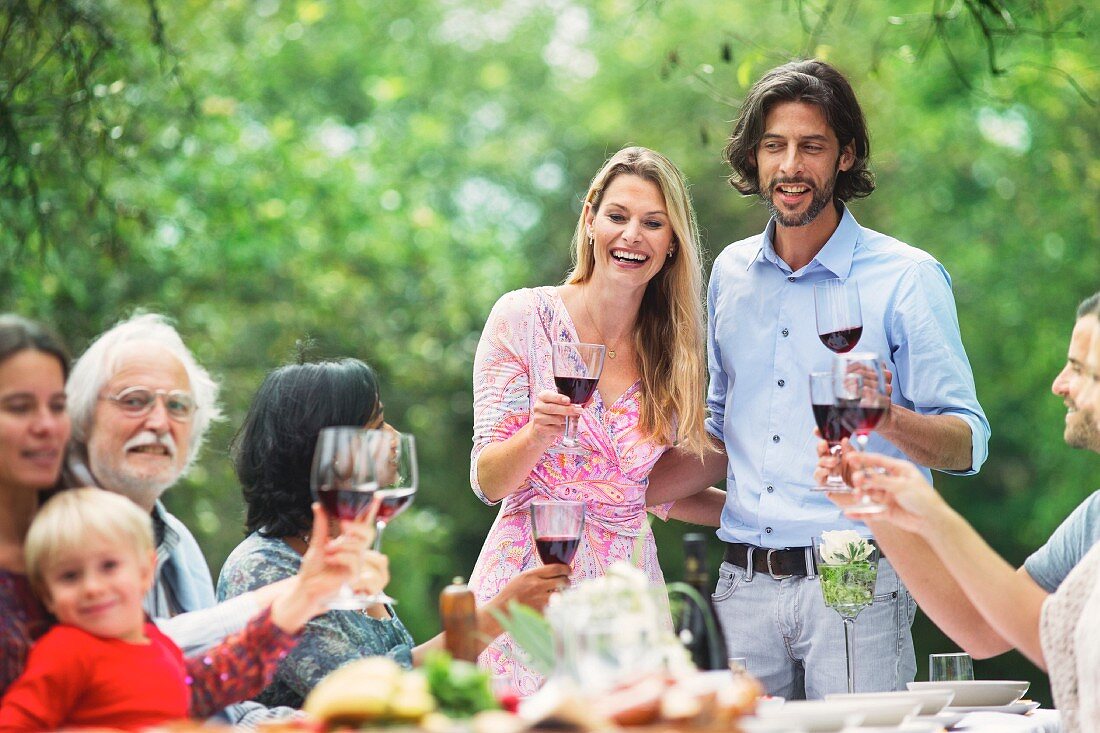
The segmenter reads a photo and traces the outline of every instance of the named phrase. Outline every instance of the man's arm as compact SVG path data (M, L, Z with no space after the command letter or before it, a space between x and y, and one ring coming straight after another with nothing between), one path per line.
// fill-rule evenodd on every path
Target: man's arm
M899 449L912 461L932 469L964 472L973 467L972 432L967 422L956 416L948 414L920 414L893 403L886 417L876 428L876 432Z
M675 447L665 452L652 469L646 494L646 505L650 506L677 501L699 493L726 478L727 458L723 445L712 435L711 440L713 450L708 450L702 457Z
M1010 650L1013 646L998 633L974 605L929 545L920 535L898 529L887 523L875 521L870 516L865 520L881 549L920 607L935 625L972 657L982 659L998 655ZM1022 567L1017 572L1028 581L1034 582Z

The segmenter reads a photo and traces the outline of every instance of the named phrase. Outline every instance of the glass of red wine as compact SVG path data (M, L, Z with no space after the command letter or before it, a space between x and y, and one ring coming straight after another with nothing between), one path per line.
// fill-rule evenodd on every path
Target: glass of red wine
M576 501L533 501L530 506L532 525L532 532L539 557L544 565L558 563L570 565L579 547L584 523L584 503Z
M835 353L843 354L851 351L859 342L863 329L858 286L855 280L829 279L815 283L814 291L817 331L820 339L825 346Z
M586 407L594 395L603 367L606 351L605 345L574 342L559 342L554 344L553 365L555 383L559 392L568 397L573 405ZM550 450L556 453L587 455L588 450L581 446L577 438L577 420L571 416L567 416L564 434L560 444Z
M850 431L859 450L865 451L870 435L888 412L891 402L885 377L883 364L876 353L868 352L854 352L838 355L834 363L833 376L838 408L842 420ZM849 508L865 515L883 511L887 507L873 501L865 494L861 494L859 505Z
M835 391L833 373L828 372L811 372L809 380L812 411L819 431L822 437L828 444L831 455L839 460L841 452L841 441L851 435L847 422L843 420ZM830 472L826 480L813 488L814 491L844 492L854 491L843 480L839 464Z
M371 454L374 458L378 490L377 495L378 505L375 523L377 531L374 549L380 552L383 533L389 522L411 505L418 489L418 468L414 436L388 429L367 430Z
M356 427L329 427L321 430L318 436L311 469L311 490L315 499L323 505L327 517L338 519L341 524L369 518L374 506L378 486L372 461L367 450L366 430ZM341 610L362 610L376 602L370 596L358 593L346 582L329 604L329 608Z

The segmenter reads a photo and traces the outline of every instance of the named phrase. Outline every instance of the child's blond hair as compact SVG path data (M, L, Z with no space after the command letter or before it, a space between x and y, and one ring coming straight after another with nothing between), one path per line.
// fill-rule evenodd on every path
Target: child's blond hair
M130 500L112 492L96 488L77 488L59 492L38 511L28 531L24 549L27 575L32 587L40 597L47 597L43 571L59 556L81 551L91 537L98 537L125 546L144 558L155 550L151 517Z

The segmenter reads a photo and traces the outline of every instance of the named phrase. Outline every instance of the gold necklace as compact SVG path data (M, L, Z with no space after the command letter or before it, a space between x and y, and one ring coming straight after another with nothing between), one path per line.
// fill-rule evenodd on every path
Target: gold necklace
M589 319L601 340L606 345L607 351L607 356L612 359L616 359L616 350L608 341L599 328L595 320L592 316L585 296L582 292L582 304Z

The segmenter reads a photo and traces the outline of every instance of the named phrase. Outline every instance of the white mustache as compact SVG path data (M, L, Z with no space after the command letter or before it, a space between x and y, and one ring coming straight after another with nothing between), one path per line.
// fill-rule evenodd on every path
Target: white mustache
M161 445L166 448L170 457L174 458L177 452L177 448L175 442L170 433L166 433L159 435L152 431L143 431L125 443L124 447L124 451L128 451L132 449L148 445Z

